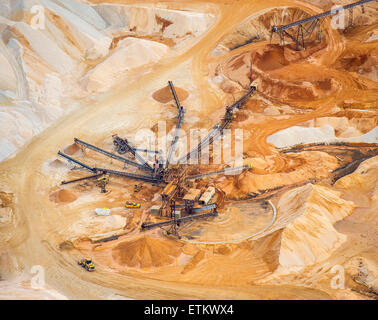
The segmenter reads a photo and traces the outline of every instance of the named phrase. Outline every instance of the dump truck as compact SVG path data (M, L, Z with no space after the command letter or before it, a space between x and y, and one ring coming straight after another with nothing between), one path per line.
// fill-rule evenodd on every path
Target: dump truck
M86 258L84 259L82 259L78 261L78 264L88 271L88 272L92 272L95 271L95 267L93 263L92 259Z
M141 206L139 203L127 201L125 205L126 208L140 208Z

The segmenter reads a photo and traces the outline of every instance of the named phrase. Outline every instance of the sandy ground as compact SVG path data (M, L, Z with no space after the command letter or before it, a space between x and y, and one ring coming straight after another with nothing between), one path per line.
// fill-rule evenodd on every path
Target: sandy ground
M343 196L356 203L357 209L342 221L338 221L335 232L346 234L323 260L302 266L306 272L286 270L279 258L282 239L289 238L281 231L289 224L281 211L277 220L287 222L252 240L229 245L194 245L163 237L160 231L154 230L141 234L137 226L158 189L138 194L136 200L145 202L145 206L131 214L122 208L124 201L133 196L133 181L115 179L109 184L110 193L100 194L96 187L90 186L85 190L74 186L59 191L58 183L67 177L80 176L76 172L70 173L67 166L55 160L57 151L71 145L75 136L100 146L108 146L113 133L127 136L139 129L153 127L159 119L174 118L174 111L165 97L167 80L172 80L179 88L191 123L184 123L184 130L192 125L207 128L215 124L223 112L222 106L233 101L234 96L211 81L219 64L232 82L240 75L238 86L242 89L244 73L229 75L227 67L230 58L259 50L270 43L267 41L249 45L216 57L211 53L221 40L246 18L263 10L279 6L293 6L315 14L324 10L312 4L295 1L240 1L236 6L234 1L166 1L163 6L174 9L190 8L215 14L217 21L194 45L180 48L147 69L131 70L128 77L132 81L117 84L111 91L83 101L79 109L61 118L52 126L36 137L13 158L0 163L0 187L3 205L12 209L12 223L1 225L2 276L12 278L13 274L28 273L33 265L44 266L48 286L69 299L107 299L117 295L128 298L145 299L365 299L361 289L352 292L354 281L344 290L334 290L329 287L330 269L334 264L353 264L352 257L363 257L369 274L376 272L376 235L367 224L377 218L376 211L371 203L375 185L366 192L366 203L359 203L353 192L333 196L336 203L343 203ZM282 187L282 181L298 184L310 179L321 180L340 165L335 156L316 151L301 155L283 154L267 142L267 137L278 131L310 120L335 114L335 106L344 107L344 113L360 100L366 104L358 109L376 110L377 85L375 81L334 68L335 61L349 44L348 40L326 25L327 47L316 56L316 64L311 64L306 60L290 63L285 68L271 71L259 69L263 88L273 87L268 80L280 79L284 84L298 77L301 82L321 81L320 74L329 73L338 81L338 90L318 97L291 97L283 88L281 96L272 91L266 96L261 88L256 98L251 99L243 112L247 114L237 122L250 133L245 140L246 156L256 162L256 171L252 175L260 176L260 184L266 189ZM250 214L242 205L233 205L229 199L225 204L223 214L230 208L230 214L222 226L226 238L218 236L213 221L201 224L209 229L206 238L211 240L234 239L256 232L270 221L271 216L261 208L261 215ZM108 233L114 225L121 235L117 241L96 245L80 233L80 221L86 221L96 207L111 207L118 221L109 223ZM234 198L237 188L243 187L243 195L261 190L253 177L247 174L238 179L214 180L227 190L229 198ZM77 266L76 260L86 255L92 256L97 266L96 272L89 273ZM267 104L282 108L289 103L293 114L267 115L259 118ZM193 224L185 231L189 236L204 240L202 231L196 232ZM279 193L271 199L276 207L283 194ZM91 235L98 233L95 224L89 227ZM301 222L292 220L292 228L300 228ZM72 239L72 229L76 223L76 238ZM91 156L95 164L104 161ZM325 222L333 226L336 222L331 219ZM133 3L133 1L108 1L120 3ZM306 201L318 201L310 196ZM329 215L325 204L324 216ZM71 239L66 246L60 244ZM125 220L125 228L119 228ZM363 214L365 220L358 221ZM324 171L318 172L318 165ZM121 166L112 161L113 166Z

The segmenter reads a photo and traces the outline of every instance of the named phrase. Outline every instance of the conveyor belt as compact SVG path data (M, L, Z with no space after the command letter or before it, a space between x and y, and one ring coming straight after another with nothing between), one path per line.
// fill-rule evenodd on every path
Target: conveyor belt
M200 152L202 148L207 147L210 143L216 139L221 135L223 131L231 121L232 120L225 120L221 123L223 124L218 124L214 126L212 130L201 140L199 144L186 155L184 157L180 158L178 162L181 163L184 161L188 161L194 154ZM248 92L231 106L232 110L236 108L240 108L257 89L255 86L251 86Z
M61 182L61 185L65 185L67 184L74 183L82 181L91 179L98 178L104 175L102 174L104 173L99 173L101 174L97 174L90 176L85 177L72 180L68 181L65 181Z
M182 218L169 220L167 221L157 223L153 223L149 224L143 223L141 227L143 229L149 229L157 227L160 227L173 224L178 223L189 221L200 218L203 218L217 215L217 212L209 212L211 213L206 213L202 214L192 215Z
M315 20L324 17L335 14L340 11L345 10L374 1L377 1L375 0L363 0L347 5L343 6L337 9L332 10L304 19L295 22L290 24L278 27L277 26L273 26L272 31L274 32L278 32L283 31L296 26Z
M227 174L232 172L241 170L250 169L253 167L249 165L245 165L243 166L236 167L232 168L228 168L218 171L210 172L202 174L190 176L186 177L186 180L192 180L204 178L210 176L221 174Z
M122 147L126 148L126 151L130 152L142 165L152 172L153 172L153 169L135 150L135 149L130 146L126 140L116 136L114 139L114 143L120 145L122 145Z
M218 206L215 204L209 204L211 205L207 205L199 208L194 208L193 207L192 212L200 212L202 211L215 209Z
M119 156L115 154L111 153L93 145L87 143L83 141L76 138L74 139L75 143L76 143L95 151L105 155L111 158L121 161L130 165L146 171L151 171L150 169L145 166L125 158Z
M103 168L93 168L83 163L64 154L59 151L58 154L75 163L76 163L82 167L95 173L100 172L103 174L105 173L111 175L121 176L150 182L154 183L158 183L161 182L160 180L155 178L151 176L148 176L136 174L125 172L119 171Z
M151 153L155 154L159 154L159 151L147 149L134 148L133 147L134 151L140 152Z
M255 40L259 39L260 38L259 35L257 35L244 42L231 48L230 49L230 50L234 50L241 47L251 43Z
M171 81L168 81L169 86L177 107L177 120L175 134L172 143L168 152L168 154L166 164L166 168L168 168L172 156L176 150L179 132L181 128L183 121L185 112L183 107L181 106L177 95L173 84Z
M181 106L177 95L174 87L172 81L168 81L168 84L174 99L178 110L178 112L181 108Z
M89 166L69 156L59 151L58 154L59 155L77 164L82 167L91 171L95 173L97 172L96 169Z
M186 162L188 160L196 153L198 153L201 148L202 148L204 143L208 141L219 129L220 128L220 124L218 124L213 127L213 128L200 142L197 146L186 155L184 157L180 158L178 162L181 163L184 161Z
M257 89L255 86L251 86L249 90L246 95L245 95L237 101L231 106L232 109L239 108L246 102L249 98Z
M179 132L181 128L183 122L184 114L184 109L180 109L180 111L178 112L176 129L174 138L173 140L170 148L169 151L166 164L166 168L167 168L170 162L171 158L175 151L176 150Z
M119 176L141 180L154 183L158 183L161 182L160 180L153 177L144 175L136 174L120 171L113 170L104 168L94 168L98 171L111 175Z

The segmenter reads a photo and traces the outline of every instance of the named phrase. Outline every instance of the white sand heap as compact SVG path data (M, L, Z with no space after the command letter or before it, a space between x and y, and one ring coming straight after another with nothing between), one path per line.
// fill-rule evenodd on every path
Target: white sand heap
M29 25L23 22L20 22L15 25L16 30L22 34L28 42L30 49L38 55L46 64L50 66L52 70L61 73L71 72L74 66L73 62L68 54L63 51L56 43L56 42L43 32L39 30L35 30Z
M82 78L81 83L85 89L92 92L97 91L103 91L118 81L127 71L152 63L156 62L162 58L167 53L169 49L166 45L153 41L129 37L119 42L117 50L104 61L91 70Z
M131 5L101 4L93 7L109 25L108 30L113 32L122 31L129 31L134 32L138 35L156 35L175 40L183 40L189 38L197 37L202 34L207 30L214 19L213 15L198 12L174 10L152 7L153 6Z
M331 125L327 125L319 128L310 128L295 126L282 130L272 135L267 138L267 142L272 143L275 147L280 148L289 147L300 144L319 143L351 142L362 143L378 143L378 127L376 127L367 133L363 135L355 137L345 138L337 138L335 135L335 130Z
M86 17L92 13L93 17L93 11L90 6L80 5L69 2L65 5L70 9L75 10L74 13L59 5L49 0L41 0L41 3L49 10L63 19L67 25L76 42L85 52L85 58L90 59L95 59L104 57L108 54L110 45L112 41L112 38L105 35L99 31L91 24L81 18L80 15L76 15L77 10L81 11L81 15Z
M285 226L282 234L279 261L282 268L298 268L317 263L329 257L333 251L346 241L346 236L336 231L333 225L338 221L343 219L351 214L355 206L353 202L341 199L341 193L322 186L308 184L304 186L290 191L284 194L280 200L277 207L279 214L286 217Z
M15 92L17 91L17 80L13 72L12 66L8 63L8 61L4 55L0 53L0 77L1 89L5 91L8 90Z
M122 229L126 223L126 218L119 215L103 216L99 216L92 212L82 214L82 218L69 227L67 231L62 231L67 235L69 235L70 239L74 240L78 238L87 237L94 234L105 233Z
M349 119L346 117L320 117L305 122L299 125L307 127L323 127L329 125L335 129L335 133L337 137L342 138L346 138L357 137L362 135L368 132L374 128L377 123L377 119L372 117L368 118L357 118Z
M0 97L0 162L14 154L33 137L41 132L60 117L75 107L81 99L95 92L107 90L129 70L159 61L168 51L168 46L147 40L127 38L119 43L114 50L112 45L125 36L171 39L177 45L203 34L214 20L214 16L204 13L156 8L152 6L103 4L93 5L77 0L1 0L0 5ZM42 7L44 19L38 18L39 12L31 11ZM88 65L91 69L88 73Z
M38 117L33 111L27 103L23 105L17 105L0 106L0 161L6 158L20 148L36 134L41 130L41 122Z

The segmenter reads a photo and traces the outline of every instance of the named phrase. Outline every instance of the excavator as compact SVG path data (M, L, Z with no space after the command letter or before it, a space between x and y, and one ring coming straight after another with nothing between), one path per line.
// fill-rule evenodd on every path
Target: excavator
M105 193L107 192L106 187L106 186L109 182L109 175L107 174L105 174L103 175L96 180L97 181L97 185L101 188L101 193Z

